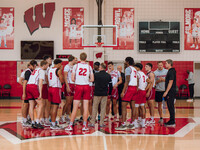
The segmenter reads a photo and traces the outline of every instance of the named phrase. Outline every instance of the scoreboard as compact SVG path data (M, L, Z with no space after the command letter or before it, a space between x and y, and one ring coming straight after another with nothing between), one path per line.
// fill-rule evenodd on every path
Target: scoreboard
M139 52L180 52L180 22L168 22L159 21L155 22L139 22Z

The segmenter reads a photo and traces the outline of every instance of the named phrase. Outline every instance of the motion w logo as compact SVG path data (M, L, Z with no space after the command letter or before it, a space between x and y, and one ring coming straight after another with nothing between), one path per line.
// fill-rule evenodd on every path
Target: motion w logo
M25 12L24 16L24 20L27 25L28 28L31 35L39 28L39 24L42 28L50 28L51 23L54 11L55 11L55 3L45 3L44 6L45 9L43 13L43 4L36 5L35 8L35 9L33 7L29 9L26 11ZM34 12L35 11L35 14Z

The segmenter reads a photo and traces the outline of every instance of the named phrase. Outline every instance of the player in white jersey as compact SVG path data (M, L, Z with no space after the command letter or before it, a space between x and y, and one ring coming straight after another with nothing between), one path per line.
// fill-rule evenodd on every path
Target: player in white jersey
M153 72L151 71L153 66L151 63L147 63L145 66L145 70L147 71L147 75L149 80L148 84L146 88L146 97L148 106L150 110L150 118L151 118L149 122L147 123L155 123L154 116L154 109L155 93L155 76Z
M116 121L118 121L117 114L117 107L118 91L118 87L117 89L118 85L120 85L122 82L122 78L120 72L118 70L114 70L114 66L113 62L108 62L108 69L107 74L108 72L111 76L112 80L112 84L113 88L111 96L108 96L106 111L106 114L105 121L108 121L109 117L110 107L110 102L112 98L113 107L114 119Z
M64 83L64 79L62 73L62 60L58 59L55 59L54 62L54 67L50 68L48 74L48 80L49 88L48 95L48 99L51 103L51 118L52 124L50 128L53 129L60 129L60 127L56 124L56 120L58 108L60 103L61 103L61 93L62 83Z
M195 48L198 49L198 41L199 33L198 35L199 30L199 26L196 18L195 17L192 25L192 30L193 44L191 47L191 48Z
M135 66L135 67L138 72L137 74L138 78L139 82L138 80L139 85L138 86L138 90L136 99L135 104L135 115L136 121L135 119L134 124L135 128L138 127L138 122L139 122L138 118L139 112L139 108L140 106L141 113L141 117L142 119L140 123L142 127L145 127L145 111L146 95L146 89L145 91L147 84L147 76L143 73L145 72L142 72L143 65L141 63L137 63Z
M41 67L38 67L32 72L27 84L26 90L27 98L29 101L30 106L29 107L29 112L32 122L32 128L38 128L42 129L44 128L40 123L40 119L42 115L44 107L44 103L42 98L42 94L43 82L45 79L45 70L47 69L48 65L49 64L45 61L41 61L40 66ZM34 109L36 104L38 105L37 116L36 122L35 123L34 116Z
M23 91L22 98L21 98L24 102L22 108L22 109L23 125L26 126L31 126L31 124L28 120L27 122L27 118L29 107L29 102L27 98L26 91L26 89L27 83L32 72L36 67L37 66L37 62L35 60L31 60L29 64L30 64L31 70L26 70L24 75L23 86Z
M74 65L72 73L72 81L75 82L76 86L75 91L73 105L73 110L71 116L70 124L69 125L65 130L69 131L73 130L72 126L75 119L76 115L79 105L80 101L83 100L83 126L82 130L85 131L87 131L88 130L87 125L88 111L90 96L90 92L91 90L89 86L89 82L93 82L94 80L94 75L91 66L86 63L87 55L86 53L82 53L81 52L80 57L81 62L75 65Z
M48 65L48 67L46 71L45 72L45 79L43 85L43 91L42 95L44 100L43 99L44 103L44 114L41 119L41 124L45 123L44 124L44 126L50 126L51 124L49 120L50 112L50 108L51 104L48 99L48 72L49 70L52 66L52 60L51 56L45 55L47 56L44 56L43 60L47 61Z
M133 67L134 61L132 57L127 57L125 60L125 64L127 67L125 71L125 77L126 77L124 86L123 90L121 94L122 100L122 125L114 129L119 130L125 130L127 129L126 120L127 112L127 108L128 102L131 106L132 112L131 110L132 121L131 126L130 124L129 129L134 129L133 122L135 103L135 97L137 93L137 70Z
M29 121L30 120L30 116L28 114L29 107L29 103L28 100L23 100L21 96L22 104L22 109L21 107L22 111L22 122L23 126L29 126L31 125ZM19 82L20 86L21 84L23 89L23 83L25 78L25 72L27 71L31 73L32 72L31 68L32 70L33 66L29 64L27 65L27 69L25 69L21 74L19 78L18 84Z
M69 56L68 60L69 62L64 68L64 76L65 84L66 85L65 88L64 92L65 90L66 102L64 106L63 105L62 116L61 116L59 121L61 124L66 122L69 121L70 121L69 115L71 110L71 107L74 95L75 87L75 83L71 80L71 76L73 68L74 64L75 66L76 60L74 56ZM66 117L65 119L65 112L67 116Z

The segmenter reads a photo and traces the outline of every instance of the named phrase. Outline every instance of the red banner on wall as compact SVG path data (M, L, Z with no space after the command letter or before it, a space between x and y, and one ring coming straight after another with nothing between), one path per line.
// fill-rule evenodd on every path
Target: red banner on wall
M12 7L7 8L3 7L1 7L0 10L0 49L14 49L14 8Z
M84 25L84 8L63 8L63 49L83 49L83 47L81 45L81 26Z
M200 42L200 8L185 8L184 13L184 44L184 49L187 50L200 50L200 47L198 43Z
M119 45L118 47L114 47L113 49L120 50L133 50L134 48L134 8L113 8L113 24L118 26L118 45ZM114 38L116 33L117 32L114 32ZM112 39L115 40L115 38Z

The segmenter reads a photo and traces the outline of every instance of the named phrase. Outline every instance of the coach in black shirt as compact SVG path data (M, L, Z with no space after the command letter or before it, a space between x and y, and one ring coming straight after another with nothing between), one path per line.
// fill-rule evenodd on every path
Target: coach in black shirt
M94 74L94 81L95 85L94 94L93 104L92 111L92 115L91 124L88 125L90 126L94 126L98 109L99 104L101 103L101 110L100 117L101 115L100 122L100 127L104 127L106 125L102 124L104 123L104 119L106 111L107 100L108 92L108 84L109 86L109 95L111 94L112 88L112 82L111 77L107 72L106 74L105 68L106 70L106 65L103 63L101 63L99 69L100 72Z
M175 114L174 101L176 93L176 71L173 67L172 69L173 63L174 62L170 59L166 60L166 67L168 70L168 72L166 76L165 83L165 94L164 92L163 97L165 97L170 115L170 119L166 124L165 122L165 126L175 126Z

